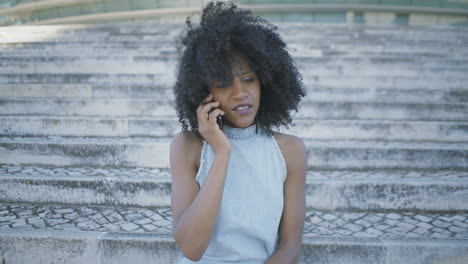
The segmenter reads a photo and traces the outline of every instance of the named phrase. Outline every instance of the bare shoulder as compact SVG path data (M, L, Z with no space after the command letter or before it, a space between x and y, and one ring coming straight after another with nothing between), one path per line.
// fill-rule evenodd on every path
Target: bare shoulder
M194 146L198 145L202 145L202 139L195 135L193 132L189 131L182 131L178 133L177 133L172 140L171 145L175 145L182 144L186 147Z
M302 139L296 136L288 134L277 132L273 132L273 135L277 142L283 154L290 154L288 155L295 153L299 155L301 154L305 154L306 152L306 148L304 143Z
M192 132L188 131L181 131L175 135L171 142L170 149L170 154L171 164L171 168L175 160L189 162L185 164L192 164L198 170L201 153L202 146L203 144L203 140Z
M278 132L274 132L273 135L277 142L282 154L285 161L288 173L287 179L292 178L298 178L301 182L304 177L307 166L307 152L306 147L302 139L296 136Z

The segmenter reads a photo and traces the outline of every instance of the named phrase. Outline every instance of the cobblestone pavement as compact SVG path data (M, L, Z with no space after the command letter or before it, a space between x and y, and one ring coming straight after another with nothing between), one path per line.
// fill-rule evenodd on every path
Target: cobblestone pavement
M308 172L308 178L316 180L359 180L366 181L370 180L375 181L404 180L431 181L429 180L440 181L451 180L468 181L468 171L452 170L415 170L417 169L405 170L393 169L391 170L366 170L362 171L358 170L333 170L311 171Z
M20 205L2 204L0 208L0 230L5 229L41 229L95 231L151 232L162 234L172 234L172 214L170 208L153 208L149 209L137 208L123 208L75 206L77 207L58 205ZM304 232L305 237L331 236L336 237L350 236L355 237L431 238L468 239L468 213L454 214L418 214L409 212L405 213L352 213L307 211Z
M116 167L65 167L43 166L0 165L0 174L15 176L85 176L100 177L98 176L107 177L133 177L137 176L144 177L151 177L157 179L171 179L170 169L149 168L141 167L132 168Z
M30 176L34 175L41 176L100 176L123 177L133 177L137 176L144 177L151 177L157 179L164 179L166 180L171 178L170 169L165 169L138 167L134 168L114 167L59 167L16 165L0 165L0 174L15 176ZM354 170L320 170L318 171L308 171L308 178L312 180L361 180L365 181L374 180L384 181L389 180L419 180L417 181L427 180L446 181L444 180L468 181L468 171L450 170L394 170L368 170L364 171Z
M468 239L468 213L454 214L433 213L431 214L417 214L412 212L396 213L355 213L325 212L313 211L306 213L306 218L304 230L304 236L332 236L336 237L341 236L368 237L394 237L417 238L457 238Z
M75 207L55 205L44 205L40 206L32 205L8 205L4 204L0 206L0 231L4 228L18 228L22 229L27 228L61 230L106 231L148 232L155 232L163 234L172 234L172 216L170 208L145 209L123 208L110 208L79 206Z

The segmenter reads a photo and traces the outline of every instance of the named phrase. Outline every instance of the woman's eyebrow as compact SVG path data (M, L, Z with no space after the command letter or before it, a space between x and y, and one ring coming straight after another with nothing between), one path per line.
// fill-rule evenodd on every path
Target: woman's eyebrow
M245 75L245 74L253 72L252 70L249 70L239 73L234 74L237 76L244 75Z

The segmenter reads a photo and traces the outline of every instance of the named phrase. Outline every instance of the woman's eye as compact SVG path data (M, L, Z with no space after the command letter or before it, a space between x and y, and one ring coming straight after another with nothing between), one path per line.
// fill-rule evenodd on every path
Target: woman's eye
M252 82L255 80L252 78L247 78L243 80L246 82Z

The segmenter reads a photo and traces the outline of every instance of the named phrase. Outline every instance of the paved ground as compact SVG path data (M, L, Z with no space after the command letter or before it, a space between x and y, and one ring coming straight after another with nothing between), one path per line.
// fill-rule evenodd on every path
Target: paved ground
M138 176L143 177L149 177L162 180L172 178L169 169L138 167L134 168L122 167L117 168L103 167L98 168L94 167L68 167L21 165L0 165L0 175L17 176L88 176L100 176L121 177L125 178ZM396 180L416 180L420 181L427 180L435 180L439 181L446 180L460 180L464 181L468 179L468 171L458 170L418 170L414 169L408 170L395 170L330 170L308 171L308 178L312 180L377 180L381 181Z
M149 209L108 208L79 206L75 207L47 205L40 206L32 205L8 205L4 204L0 206L0 230L4 228L18 228L22 229L27 228L61 230L68 229L86 231L116 231L139 232L154 232L172 234L172 220L170 208Z
M305 231L304 236L343 236L366 237L390 237L433 238L468 238L468 213L454 215L452 214L417 214L413 212L397 213L349 213L312 211L307 214L305 225Z
M146 177L153 177L156 179L170 179L171 177L169 169L164 169L141 167L131 168L121 167L117 168L103 167L99 168L93 167L73 167L39 166L17 165L0 165L0 175L17 176L83 176L124 177L133 177L137 176Z
M172 214L170 208L121 208L49 205L21 205L1 204L0 209L0 230L16 228L21 229L36 229L98 231L149 232L156 232L162 234L172 234ZM311 210L307 212L305 225L304 236L309 237L318 237L325 236L338 237L342 236L363 237L426 238L468 239L468 213L456 214L417 214L412 212L404 213L375 213L323 212Z
M26 228L60 230L65 229L78 230L140 232L155 232L165 234L171 234L172 224L172 216L170 208L135 208L92 206L6 204L0 205L0 229ZM328 212L309 210L306 215L304 236L311 237L327 236L336 237L346 236L359 237L390 237L439 238L468 239L468 212L455 214L441 213L391 212L384 213L372 212ZM141 168L50 167L44 166L28 166L0 165L0 175L15 177L47 176L82 177L116 177L124 179L148 178L167 180L171 178L169 169ZM369 179L382 181L404 179L427 180L463 180L468 178L468 172L458 171L396 171L392 170L367 171L338 170L334 171L315 171L309 172L308 179L321 181L336 180L364 180Z

